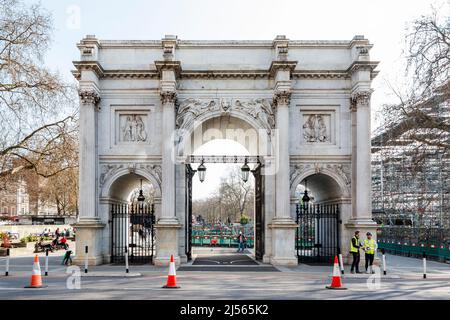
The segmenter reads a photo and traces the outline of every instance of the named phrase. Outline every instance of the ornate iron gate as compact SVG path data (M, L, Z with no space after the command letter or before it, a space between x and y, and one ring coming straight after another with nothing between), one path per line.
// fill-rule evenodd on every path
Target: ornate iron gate
M155 234L154 230L155 218L153 205L141 204L135 204L131 205L111 205L111 230L112 234L111 241L111 263L125 263L125 254L128 250L129 263L139 264L152 263L153 259L155 244Z
M265 239L264 230L265 226L264 201L264 177L261 173L261 164L258 164L257 168L253 172L255 179L255 257L258 261L263 259L265 245L264 244L264 237Z
M297 217L296 221L298 225L296 236L296 248L299 262L304 263L331 263L340 250L339 243L339 225L341 222L339 218L339 205L303 205L297 204L296 213Z

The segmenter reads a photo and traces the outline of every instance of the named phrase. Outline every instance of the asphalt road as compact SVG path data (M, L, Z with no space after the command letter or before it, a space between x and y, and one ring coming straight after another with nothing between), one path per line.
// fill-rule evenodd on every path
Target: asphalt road
M87 277L75 278L70 274L66 274L67 268L60 265L61 257L53 256L49 258L49 277L43 277L43 281L47 288L39 289L27 289L23 287L29 284L33 257L13 257L10 264L11 270L10 276L4 277L4 258L0 258L0 300L19 299L72 299L76 300L95 299L137 299L141 300L152 299L198 299L202 300L241 299L344 299L450 299L450 265L431 263L429 279L421 279L420 268L416 270L422 261L408 260L401 262L391 259L397 271L391 273L386 277L371 277L368 285L369 275L344 275L343 283L347 290L339 291L324 289L330 282L331 267L300 266L290 269L281 269L282 272L246 271L239 272L219 271L209 271L195 272L178 270L177 275L178 283L182 288L174 290L162 288L167 278L167 268L158 268L151 266L131 266L131 273L137 277L125 277L124 267L107 265L91 269ZM77 283L77 279L81 280L79 289L70 289ZM40 257L42 273L45 259ZM253 264L238 268L254 268Z

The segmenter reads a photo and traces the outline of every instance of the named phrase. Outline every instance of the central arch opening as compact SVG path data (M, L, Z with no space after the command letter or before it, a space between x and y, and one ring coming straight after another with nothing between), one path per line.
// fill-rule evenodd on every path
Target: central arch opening
M258 155L260 145L258 141L259 132L242 119L222 116L205 121L200 127L201 135L199 144L199 136L195 134L196 128L190 139L193 152L187 156L186 178L186 254L189 260L193 260L193 265L254 265L259 264L254 260L262 260L264 253L264 209L263 205L264 193L264 182L261 172L263 157Z

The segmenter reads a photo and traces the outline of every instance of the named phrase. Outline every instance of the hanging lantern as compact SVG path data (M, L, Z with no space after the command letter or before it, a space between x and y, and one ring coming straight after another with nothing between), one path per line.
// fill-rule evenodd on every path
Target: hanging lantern
M249 177L250 167L248 166L248 162L246 157L244 165L241 167L241 171L242 179L245 183L247 182Z
M309 203L310 199L309 195L308 197L307 184L307 180L305 180L305 189L304 194L302 198L302 202L306 205Z
M142 179L140 180L141 184L141 188L140 186L139 194L137 198L138 203L143 204L145 200L145 198L143 194Z
M201 183L203 183L205 179L206 169L205 165L204 164L204 160L202 160L202 161L198 168L197 167L197 171L199 175L199 179Z

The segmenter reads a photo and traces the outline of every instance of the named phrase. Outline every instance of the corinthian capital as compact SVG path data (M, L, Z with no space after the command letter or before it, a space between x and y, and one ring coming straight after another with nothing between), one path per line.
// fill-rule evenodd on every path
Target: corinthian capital
M79 94L80 100L83 105L90 105L97 106L97 105L100 101L100 96L96 91L92 90L85 90L81 89L80 91L79 89Z
M166 92L161 92L161 101L163 105L167 103L175 103L176 101L177 96L176 92L170 91L164 91Z
M274 104L278 106L281 105L287 105L287 107L290 103L291 93L292 92L283 90L284 91L279 91L275 92L273 102L274 100Z
M356 92L351 95L351 110L355 110L358 106L369 106L370 104L370 100L372 92L372 90L363 90L365 91L360 91Z

